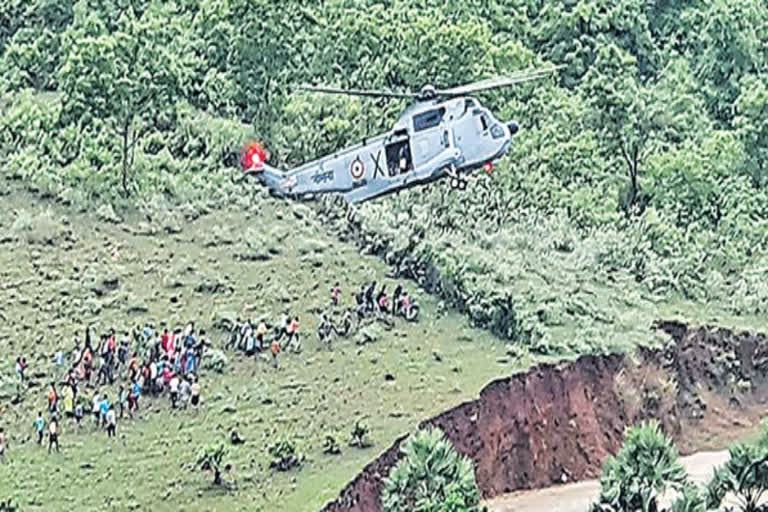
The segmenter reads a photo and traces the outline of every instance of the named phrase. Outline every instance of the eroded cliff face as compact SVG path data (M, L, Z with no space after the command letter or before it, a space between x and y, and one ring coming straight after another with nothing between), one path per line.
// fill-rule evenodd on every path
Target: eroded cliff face
M535 367L529 371L491 382L482 390L478 399L458 406L422 423L421 427L433 425L443 430L459 452L473 459L480 491L485 498L515 490L541 487L599 476L604 460L620 448L626 426L648 418L659 418L665 431L677 441L683 454L693 452L704 437L710 442L722 434L723 439L756 423L768 393L765 371L768 367L768 347L764 336L709 327L691 328L678 322L663 322L656 326L673 337L673 343L663 350L640 349L633 355L585 356L573 362ZM380 497L383 479L399 458L399 448L405 434L369 465L343 489L339 497L324 508L325 512L369 512L381 510Z

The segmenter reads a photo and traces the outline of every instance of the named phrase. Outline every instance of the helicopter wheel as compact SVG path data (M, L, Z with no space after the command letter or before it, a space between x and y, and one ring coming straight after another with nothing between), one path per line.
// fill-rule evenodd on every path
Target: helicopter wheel
M458 186L459 190L463 191L466 190L467 186L467 181L462 179L463 180L459 180Z
M460 185L460 183L458 179L456 178L452 178L450 182L450 185L452 189L458 189Z

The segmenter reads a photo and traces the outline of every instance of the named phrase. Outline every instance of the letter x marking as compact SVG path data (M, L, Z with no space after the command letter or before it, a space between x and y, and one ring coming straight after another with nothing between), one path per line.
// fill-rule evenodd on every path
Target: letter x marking
M372 159L375 164L375 168L373 176L373 178L376 178L380 171L383 177L385 175L384 171L381 167L379 161L381 154L381 150L379 150L374 157L373 153L370 154L370 155Z

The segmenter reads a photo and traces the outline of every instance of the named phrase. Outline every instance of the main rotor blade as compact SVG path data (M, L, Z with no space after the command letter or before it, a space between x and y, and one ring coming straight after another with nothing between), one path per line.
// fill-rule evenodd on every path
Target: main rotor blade
M413 93L400 93L388 91L367 90L353 89L344 89L321 86L309 86L303 85L298 87L302 90L332 94L340 94L360 96L373 97L406 98L415 98L417 95Z
M437 90L436 93L443 96L458 96L470 94L486 90L513 85L524 82L542 78L559 69L566 67L562 65L544 69L517 73L506 77L489 79L466 85L447 89Z

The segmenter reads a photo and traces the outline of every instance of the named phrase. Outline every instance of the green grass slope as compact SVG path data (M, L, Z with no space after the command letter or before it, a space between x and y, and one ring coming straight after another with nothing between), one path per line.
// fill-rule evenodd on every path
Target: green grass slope
M0 497L13 497L27 510L48 510L61 507L76 510L154 509L314 511L331 498L381 449L421 420L475 395L489 379L511 372L521 361L509 361L503 345L486 332L468 328L464 316L439 312L434 298L418 293L424 315L418 324L399 323L376 342L359 348L352 340L337 340L332 352L322 349L312 333L335 279L345 286L345 302L351 303L350 288L367 279L386 281L387 267L377 257L361 256L353 245L333 241L312 209L267 199L202 214L183 208L117 223L105 222L106 211L81 213L15 191L3 197L6 213L1 219L2 317L0 335L3 349L2 377L10 379L15 355L27 355L30 375L50 373L55 349L70 349L72 336L92 321L98 329L130 327L146 320L180 323L196 318L202 328L221 317L266 315L274 321L285 306L301 315L305 349L301 355L285 354L279 371L274 371L268 359L256 361L232 356L225 375L203 372L204 410L170 413L167 400L156 401L135 420L121 422L115 442L87 422L81 430L64 423L61 455L50 455L31 442L33 416L46 405L43 387L29 388L21 405L10 405L7 394L0 399L0 424L11 434L8 461L0 465ZM237 489L227 492L210 488L208 475L192 469L199 447L213 440L225 440L233 427L248 442L230 449ZM267 446L284 435L295 440L309 460L300 471L281 474L268 470ZM362 450L345 446L354 422L359 419L370 425L375 446ZM323 455L321 448L326 435L334 435L344 448L341 456ZM241 260L239 255L269 249L276 253L264 261ZM112 261L113 247L120 246L120 260ZM223 343L223 333L214 332L214 343ZM48 377L39 376L35 384L44 387ZM118 281L113 290L102 283Z

